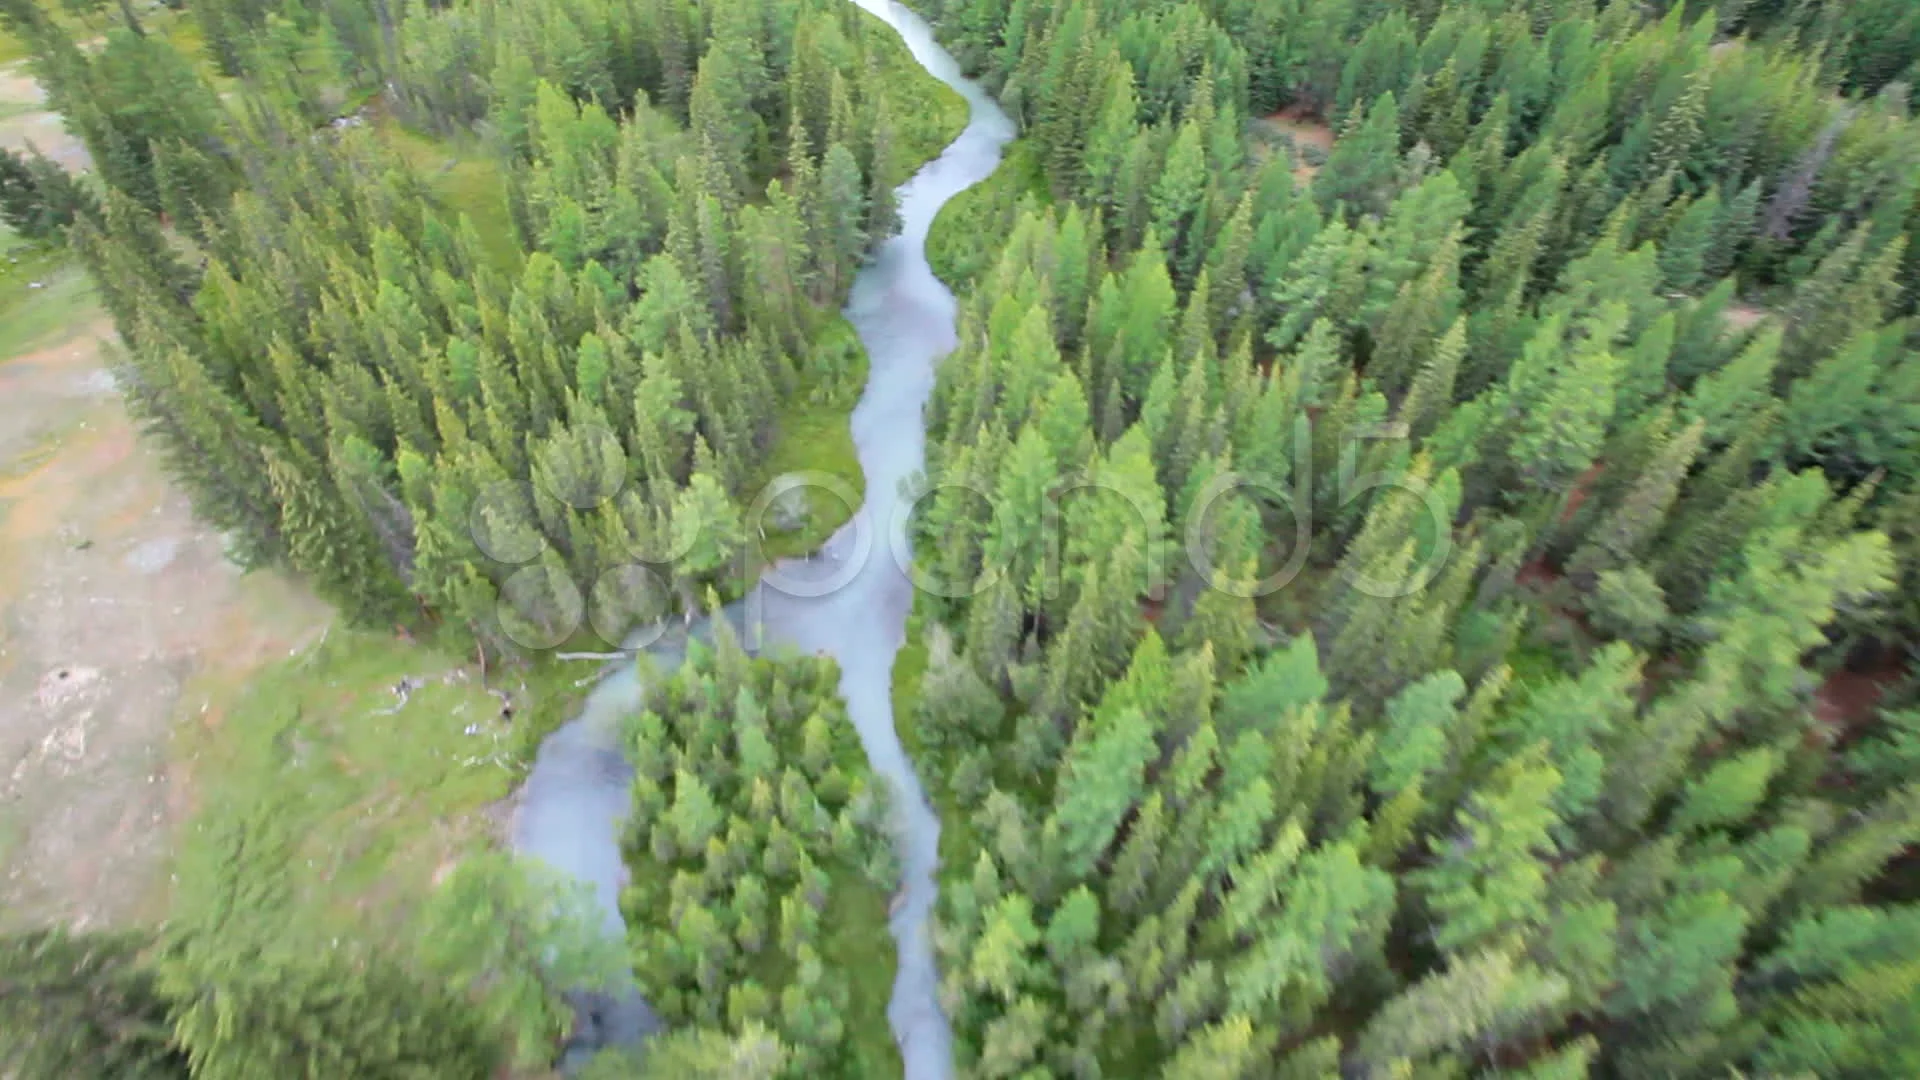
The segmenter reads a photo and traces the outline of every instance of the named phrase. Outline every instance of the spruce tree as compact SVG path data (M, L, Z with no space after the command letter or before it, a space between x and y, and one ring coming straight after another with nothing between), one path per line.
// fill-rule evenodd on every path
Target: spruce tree
M141 955L152 944L132 935L35 930L0 936L0 1066L23 1078L56 1077L144 1080L188 1077L188 1057L174 1044L169 1003Z

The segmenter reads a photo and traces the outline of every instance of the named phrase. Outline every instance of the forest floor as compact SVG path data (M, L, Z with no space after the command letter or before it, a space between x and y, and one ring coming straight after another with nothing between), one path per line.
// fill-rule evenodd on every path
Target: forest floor
M1298 107L1291 107L1255 121L1264 134L1289 140L1295 166L1293 172L1296 181L1304 185L1310 183L1333 145L1336 137L1335 130L1316 115ZM1314 149L1315 155L1311 161L1305 155L1309 148Z
M1727 324L1734 332L1743 332L1757 325L1769 317L1771 313L1766 309L1746 303L1736 303L1728 306L1724 315Z

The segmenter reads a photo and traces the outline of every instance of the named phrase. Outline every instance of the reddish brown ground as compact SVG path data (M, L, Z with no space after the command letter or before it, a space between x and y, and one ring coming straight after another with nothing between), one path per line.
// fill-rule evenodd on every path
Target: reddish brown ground
M1876 665L1865 671L1840 670L1828 677L1814 695L1814 715L1822 725L1835 730L1835 737L1843 741L1854 730L1874 717L1887 690L1905 676L1904 670L1896 663L1888 661Z
M1592 484L1604 472L1604 463L1596 462L1576 478L1569 492L1559 520L1563 524L1569 522L1582 507L1590 495Z
M1315 113L1295 105L1270 115L1260 120L1272 133L1290 136L1296 148L1317 147L1323 152L1331 151L1336 135L1334 129ZM1303 184L1311 181L1318 170L1318 166L1308 165L1296 152L1294 178Z
M1751 328L1768 318L1771 313L1766 309L1747 304L1737 303L1728 306L1723 316L1728 326L1734 330L1742 332Z

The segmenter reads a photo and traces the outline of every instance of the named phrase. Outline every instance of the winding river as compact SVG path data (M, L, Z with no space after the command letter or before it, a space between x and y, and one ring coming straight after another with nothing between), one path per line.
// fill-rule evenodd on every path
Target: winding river
M851 432L866 479L866 505L813 556L772 565L744 601L727 609L750 648L784 647L834 656L841 670L841 692L874 771L892 786L903 882L889 925L898 949L898 968L888 1014L909 1080L945 1080L951 1073L950 1030L937 1001L938 974L928 924L935 898L939 824L894 729L890 678L912 603L903 484L924 467L924 407L934 385L934 365L956 345L955 299L933 273L924 255L925 240L935 215L950 198L994 172L1015 125L984 90L965 78L921 17L891 0L854 0L898 31L919 64L967 98L971 120L955 142L897 190L902 231L879 246L853 284L846 311L870 357L868 381L851 417ZM625 942L618 900L623 871L618 841L629 809L631 773L621 750L620 722L643 695L634 665L624 665L598 684L578 715L544 742L522 792L513 827L514 848L594 887L609 935ZM594 1043L629 1043L659 1029L659 1021L632 988L599 1007ZM691 628L649 632L646 651L663 669L679 662L687 633L704 632L698 620Z

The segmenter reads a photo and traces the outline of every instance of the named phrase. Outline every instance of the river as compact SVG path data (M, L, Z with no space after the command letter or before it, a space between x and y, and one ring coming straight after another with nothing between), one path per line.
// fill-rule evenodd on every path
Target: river
M919 15L889 0L854 0L898 31L919 64L967 98L970 123L949 147L898 189L901 232L878 246L854 282L845 311L869 354L869 377L849 423L866 484L866 504L815 555L770 566L745 600L728 608L749 648L785 647L834 656L841 670L841 692L873 769L892 789L903 881L889 926L898 948L898 966L888 1016L909 1080L945 1080L951 1073L950 1029L937 1001L938 973L928 924L935 900L939 823L895 731L890 678L912 603L903 485L924 467L924 408L934 385L934 365L956 345L956 302L924 258L925 237L945 202L994 172L1015 125L983 89L966 79ZM609 935L625 943L618 899L623 871L618 843L630 803L630 770L621 751L620 723L643 696L635 667L627 663L597 685L579 714L543 743L520 797L513 829L514 848L594 887ZM629 991L602 1017L604 1042L631 1042L659 1029L658 1019ZM677 663L684 651L685 630L650 632L646 651L662 669Z

